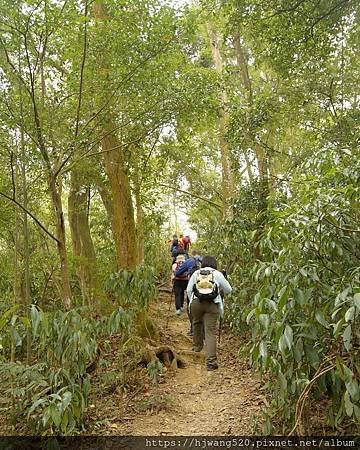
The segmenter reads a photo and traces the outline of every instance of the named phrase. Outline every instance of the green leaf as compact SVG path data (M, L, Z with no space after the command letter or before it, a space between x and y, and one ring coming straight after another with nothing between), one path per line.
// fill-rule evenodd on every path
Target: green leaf
M346 413L349 417L351 417L353 413L353 404L350 399L350 396L348 391L346 391L344 397L344 401Z
M259 349L260 351L260 355L264 358L268 357L267 356L267 346L265 341L261 341Z
M278 347L281 353L285 353L284 352L287 346L286 339L284 334L282 334L280 338L278 343Z
M249 325L251 319L254 315L256 311L256 309L252 309L249 313L246 318L246 323Z
M267 304L275 311L277 311L277 305L275 301L270 299L267 299Z
M345 383L347 391L354 402L356 402L358 401L360 397L360 393L359 386L357 382L353 377L349 382Z
M300 338L298 339L297 340L294 349L294 356L296 361L299 362L300 362L304 353L303 344L303 342L301 338Z
M287 388L287 382L286 378L283 373L282 373L280 369L278 375L280 383L280 388L282 395L282 396L286 396L285 395Z
M348 322L353 320L354 318L355 312L355 308L356 307L352 306L346 311L345 317L345 321Z
M309 362L313 368L317 369L319 364L319 355L316 349L313 345L305 344L304 347L305 353L307 358Z
M52 420L56 427L60 427L59 426L61 422L61 413L59 409L57 408L55 404L51 404L50 407L50 415Z
M300 305L304 305L306 303L304 294L302 290L298 288L295 288L293 294L294 298Z
M360 310L360 293L356 293L353 298L355 306Z
M345 329L344 333L343 334L343 339L344 345L347 351L349 351L351 344L351 336L352 332L351 325L348 325Z
M286 325L284 333L285 338L287 345L289 349L290 351L293 345L293 333L292 328L288 325Z
M44 404L45 402L46 404L46 400L45 398L41 398L37 400L31 405L31 406L28 411L27 416L29 417L39 406Z
M334 337L338 337L337 336L340 332L342 328L344 323L344 319L343 318L341 319L334 325L333 324L334 329L333 333Z
M360 407L356 406L358 405L353 404L353 407L356 419L360 422Z
M267 330L269 326L270 320L270 318L268 314L260 314L259 316L259 320L260 322L264 327Z
M351 289L351 287L349 286L343 290L336 298L335 303L335 307L338 307L341 303L345 301Z
M62 418L61 425L60 427L62 432L65 433L67 432L67 428L69 421L69 415L70 411L65 411Z
M329 328L329 324L325 319L323 314L322 311L318 311L315 313L315 317L318 322L323 326L326 328Z
M288 286L285 286L280 290L279 295L279 309L281 310L285 305L287 301L289 294L287 287Z
M71 401L72 397L72 393L69 391L67 391L63 394L61 406L63 412L67 408Z

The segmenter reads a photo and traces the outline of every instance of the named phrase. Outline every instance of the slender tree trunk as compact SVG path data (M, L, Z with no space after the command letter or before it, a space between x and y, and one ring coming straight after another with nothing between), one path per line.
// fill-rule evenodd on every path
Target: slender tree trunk
M144 242L145 238L144 225L144 215L141 197L141 182L139 174L140 174L139 159L138 149L134 149L133 154L134 156L132 160L134 165L133 180L135 201L136 211L136 230L138 245L138 260L140 264L144 262L145 253Z
M225 86L222 86L219 96L220 102L219 133L219 142L221 155L222 177L222 186L224 210L225 217L231 216L231 202L234 192L234 182L231 164L230 146L227 140L226 135L228 128L229 117L228 108L228 101ZM220 50L219 39L217 33L212 24L208 22L206 25L211 48L214 65L216 70L220 77L223 75L223 62Z
M20 275L21 271L19 265L19 248L20 244L19 221L19 215L18 210L15 210L15 218L14 241L14 261L13 284L13 306L17 305L21 296L20 279ZM12 167L13 198L16 200L17 195L18 173L17 155L17 151L15 148L15 157L13 154L11 163ZM14 338L14 333L12 333L10 353L10 362L15 363L15 358L16 346ZM11 331L15 330L14 329L14 325L11 325Z
M70 187L68 202L69 221L71 233L74 254L77 259L76 270L79 281L83 301L83 305L89 305L93 303L94 295L97 284L97 267L95 251L90 231L88 219L88 195L89 189L82 180L82 173L78 168L74 167L71 172Z
M72 297L68 267L68 262L66 244L66 239L64 218L62 201L61 196L61 178L56 174L56 170L52 166L48 150L44 137L40 112L36 97L34 73L31 74L31 99L33 110L37 142L38 147L42 157L44 167L47 177L47 182L55 216L56 226L57 247L60 263L61 285L61 296L65 309L69 309L71 305ZM44 109L44 104L39 107Z
M30 260L29 237L29 233L28 218L27 214L23 211L23 269L24 275L23 286L24 284L23 297L24 305L27 312L27 316L30 316L30 307L31 303L30 288ZM22 161L21 166L22 193L23 201L23 205L26 210L28 207L28 196L26 172L26 154L24 134L24 129L21 125L21 143L20 141L21 149L21 157ZM26 359L28 364L30 363L31 353L31 331L27 328L26 339ZM22 93L20 90L20 101L21 117L23 120L22 101Z
M269 183L269 166L266 154L264 150L256 141L252 135L248 134L248 138L254 149L256 157L259 175L260 187L260 196L259 217L260 219L258 229L255 237L254 248L254 255L256 259L260 259L261 257L259 244L258 245L262 230L266 222L266 218L268 207ZM251 80L249 74L247 60L241 42L240 32L236 32L233 39L237 63L240 70L243 85L247 94L247 101L250 109L253 104L253 93Z
M247 94L247 99L248 105L250 108L253 104L252 83L249 74L247 60L241 42L241 37L238 31L234 36L234 45L237 62L238 66L240 70L242 81ZM264 194L268 194L268 188L265 187L268 183L268 164L266 155L263 148L249 135L249 139L252 143L254 147L259 172L259 176L262 183L264 180L264 187L265 189Z
M64 216L60 187L61 181L59 177L55 179L53 175L49 173L48 179L48 183L53 205L54 211L55 212L56 228L57 247L60 261L61 287L61 293L62 299L65 309L69 309L71 307L72 295L68 265L68 261L66 245L66 238ZM57 183L59 183L59 187L57 187Z
M252 183L254 178L254 176L252 170L251 163L247 154L245 150L244 155L246 165L246 169L249 179L250 183Z

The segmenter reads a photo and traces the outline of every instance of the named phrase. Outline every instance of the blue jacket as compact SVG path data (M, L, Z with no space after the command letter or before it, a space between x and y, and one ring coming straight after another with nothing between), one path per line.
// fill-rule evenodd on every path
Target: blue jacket
M176 276L180 276L194 268L197 264L199 260L200 259L193 257L191 257L185 261L176 272L175 275Z

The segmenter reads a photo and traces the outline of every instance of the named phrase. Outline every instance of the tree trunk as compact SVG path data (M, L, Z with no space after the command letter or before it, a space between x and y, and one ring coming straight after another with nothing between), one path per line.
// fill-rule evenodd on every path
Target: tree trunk
M262 230L266 222L266 218L268 207L269 183L269 170L267 156L264 150L250 133L248 133L248 138L254 149L259 173L260 189L260 204L258 213L259 215L259 225L254 240L254 255L256 259L261 259L260 248L258 244L261 236ZM247 60L241 42L241 38L239 32L235 32L233 40L237 62L240 72L243 85L247 94L247 101L250 109L253 104L253 93L251 80L249 74Z
M62 299L65 309L69 309L71 305L72 296L68 266L68 262L66 246L66 239L64 218L62 202L60 189L57 186L57 182L60 187L61 181L57 176L56 180L51 173L48 178L48 183L50 191L55 214L56 224L56 229L57 247L60 260L61 286L61 293Z
M253 100L252 85L248 70L248 66L244 51L242 47L241 42L240 34L237 32L234 37L234 45L237 62L239 69L240 69L242 81L247 94L247 99L248 105L250 108L253 104ZM267 197L268 193L268 187L266 188L268 184L268 164L266 155L263 148L258 144L252 136L248 135L248 137L252 144L253 144L258 166L260 180L265 189L264 193Z
M226 138L226 134L228 129L229 116L228 111L228 101L225 86L222 86L219 96L220 104L219 131L219 142L221 155L222 177L222 190L223 194L224 216L227 217L231 217L231 202L234 191L234 183L233 174L231 166L231 160L229 143ZM220 77L223 75L223 63L220 49L218 36L211 23L207 23L206 25L211 48L214 65L216 70Z
M134 165L133 180L135 201L136 211L136 230L138 245L138 259L139 263L143 263L145 255L144 241L145 237L144 226L144 214L142 205L141 194L141 181L139 175L140 171L139 162L139 158L138 149L134 149L133 154L134 156L133 161Z
M138 250L133 207L129 179L125 169L125 163L121 146L119 141L115 134L109 130L114 129L114 125L110 125L107 130L104 130L104 136L102 140L102 148L104 156L104 163L105 169L109 182L112 198L113 218L113 228L117 257L118 268L132 269L138 264Z
M89 189L82 180L82 173L78 168L74 167L71 173L70 186L70 190L68 202L69 220L74 254L77 259L76 270L80 285L83 301L83 305L89 305L93 303L95 293L97 284L97 267L95 251L90 231L88 219L88 195Z
M112 222L117 258L117 264L119 269L131 269L135 268L138 262L138 246L136 236L136 231L132 199L129 179L126 168L122 145L114 131L115 128L112 117L111 112L104 113L105 117L100 125L102 127L103 137L101 142L105 169L109 183L111 193L112 201L113 218ZM96 20L100 22L108 18L104 5L102 1L96 1L93 5L93 13ZM109 65L106 53L99 55L99 69L107 73L107 70Z

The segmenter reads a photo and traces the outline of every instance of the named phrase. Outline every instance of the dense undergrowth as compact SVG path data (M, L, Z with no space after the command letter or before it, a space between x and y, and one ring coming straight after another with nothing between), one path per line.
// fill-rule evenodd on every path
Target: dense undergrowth
M230 325L251 338L249 349L253 366L259 368L267 381L266 385L272 401L265 415L265 433L282 432L312 432L307 406L323 401L325 411L323 420L328 430L349 433L356 431L360 420L360 276L359 262L360 256L359 231L359 163L351 165L349 156L343 155L340 160L335 152L328 152L326 160L318 153L311 164L304 165L304 176L299 169L298 179L285 189L273 192L270 197L266 224L263 228L260 241L254 244L259 217L248 213L252 203L244 201L253 194L250 190L243 192L236 206L233 220L214 231L223 237L218 243L207 243L208 251L218 255L222 265L228 268L232 283L235 287L234 295L227 302L227 320ZM254 260L252 246L259 245L261 259Z
M123 271L112 274L107 281L105 288L113 303L111 314L97 315L93 309L84 307L75 308L68 312L58 311L45 311L32 304L29 316L20 314L19 305L2 312L0 323L1 360L0 365L1 393L7 403L6 409L15 423L25 422L25 428L39 434L51 434L56 433L67 434L76 432L83 424L83 418L88 402L91 385L90 374L99 362L101 341L114 334L121 334L120 345L122 352L129 351L131 344L135 346L137 334L150 300L156 296L153 268L141 266L132 271ZM117 376L120 380L125 381L125 366L119 363L119 372ZM13 347L13 356L8 350Z

